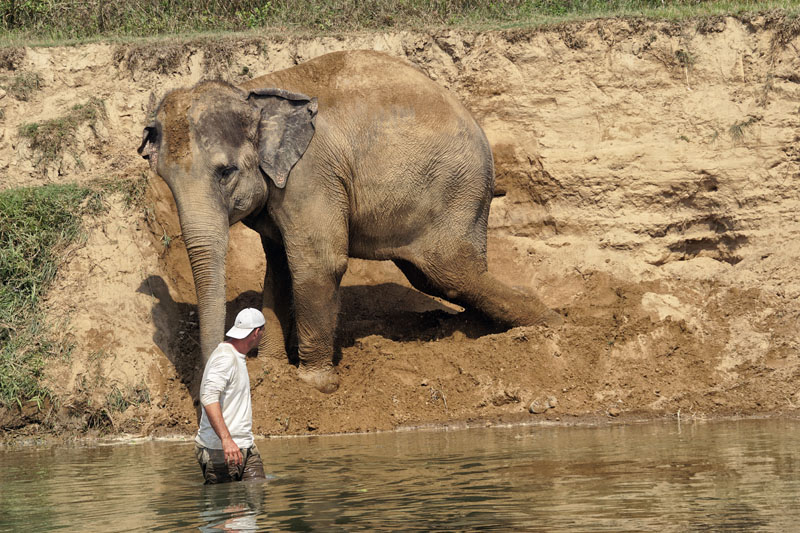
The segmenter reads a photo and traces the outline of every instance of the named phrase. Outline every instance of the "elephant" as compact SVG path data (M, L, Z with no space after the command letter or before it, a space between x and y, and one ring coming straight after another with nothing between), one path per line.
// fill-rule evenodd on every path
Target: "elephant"
M416 289L478 311L504 326L560 323L560 316L543 304L539 298L504 285L487 271L487 225L494 184L493 156L485 133L466 109L452 94L405 60L370 50L333 52L289 68L246 81L237 86L221 81L207 81L166 93L144 133L138 152L168 185L175 200L197 292L201 348L204 360L223 338L226 306L225 269L229 227L240 221L260 235L267 262L262 307L268 324L258 353L286 358L290 335L296 335L299 379L326 393L336 391L340 379L334 363L334 341L339 309L339 285L351 257L373 260L392 260Z

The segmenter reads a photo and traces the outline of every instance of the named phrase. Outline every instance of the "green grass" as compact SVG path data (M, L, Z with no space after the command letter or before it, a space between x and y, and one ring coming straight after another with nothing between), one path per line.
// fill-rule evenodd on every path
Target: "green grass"
M0 404L5 406L32 401L39 403L51 394L40 381L46 361L50 357L63 353L69 348L53 340L40 308L41 298L57 272L59 253L80 235L82 214L100 209L97 191L72 185L49 185L44 187L15 189L0 192Z
M64 150L72 146L74 142L75 133L80 125L88 123L93 124L100 118L105 117L105 107L102 100L92 97L87 103L74 105L64 116L42 122L26 123L20 126L18 132L21 137L28 139L31 149L40 156L34 165L39 166L56 160L63 154Z
M270 29L277 31L326 32L444 27L483 29L532 26L601 17L641 17L667 19L740 14L778 9L797 14L799 0L739 0L735 1L689 0L487 0L217 0L63 0L0 0L0 43L40 41L44 42L211 32L223 32Z

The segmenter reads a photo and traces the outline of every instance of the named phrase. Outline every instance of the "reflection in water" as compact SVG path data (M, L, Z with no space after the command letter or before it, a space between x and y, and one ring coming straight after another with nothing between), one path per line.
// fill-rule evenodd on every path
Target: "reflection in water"
M0 451L0 531L50 531L59 529L105 531L162 530L238 531L469 530L524 531L794 531L800 515L795 504L800 496L800 423L785 420L765 421L750 420L734 422L620 426L597 428L550 428L534 427L265 440L257 442L267 469L274 477L263 482L203 486L191 442L12 450Z
M262 511L264 503L266 480L255 480L250 482L215 485L203 485L201 492L202 506L200 513L201 521L206 524L199 527L200 531L206 532L227 531L234 532L259 531L257 517Z

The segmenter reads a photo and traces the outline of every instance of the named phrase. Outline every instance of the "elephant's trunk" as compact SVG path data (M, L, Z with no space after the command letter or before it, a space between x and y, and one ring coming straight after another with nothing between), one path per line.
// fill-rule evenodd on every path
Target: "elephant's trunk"
M228 242L228 221L225 214L207 213L200 215L196 213L185 213L179 208L182 230L192 270L197 297L200 332L200 341L204 365L216 346L224 339L226 312L226 257Z

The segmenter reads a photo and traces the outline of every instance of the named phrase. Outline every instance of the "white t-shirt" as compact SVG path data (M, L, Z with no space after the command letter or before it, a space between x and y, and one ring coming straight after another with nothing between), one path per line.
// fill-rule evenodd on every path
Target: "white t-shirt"
M234 441L239 448L248 448L253 445L251 400L249 376L246 365L246 356L238 352L231 344L223 342L213 351L205 367L200 390L200 402L205 406L219 401L225 423ZM204 407L196 440L199 445L211 449L222 449L222 443L209 421Z

